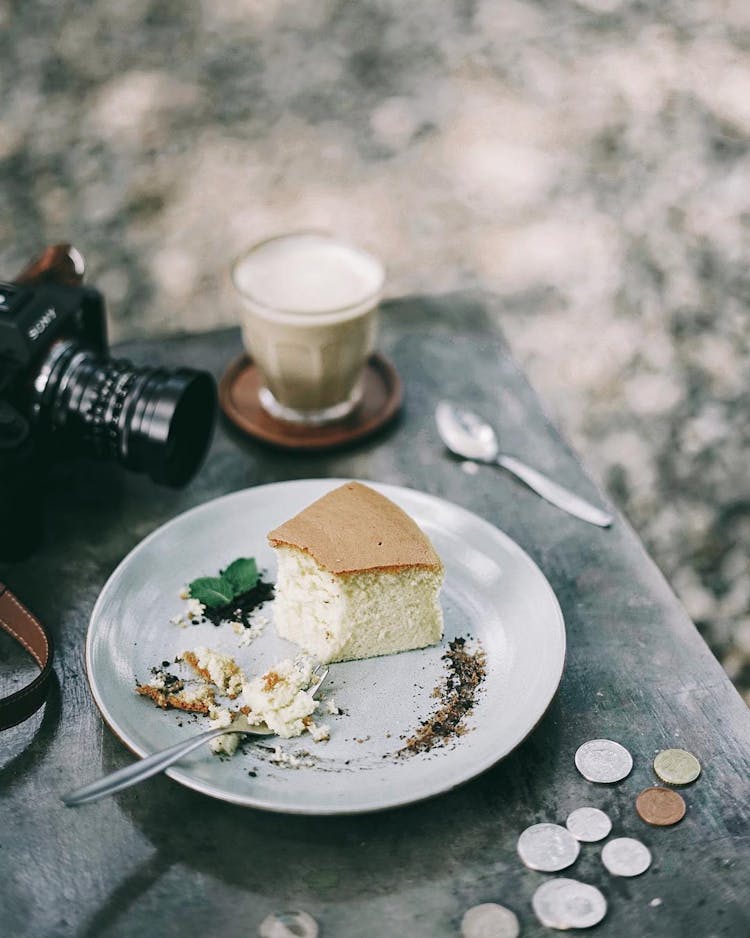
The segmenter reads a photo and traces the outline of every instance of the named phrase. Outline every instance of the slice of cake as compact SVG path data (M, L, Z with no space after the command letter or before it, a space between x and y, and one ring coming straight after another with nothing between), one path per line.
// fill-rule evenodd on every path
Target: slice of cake
M294 642L321 661L326 662L364 658L424 647L440 641L443 631L443 619L438 597L444 576L443 565L428 538L405 512L384 496L363 484L350 482L328 493L268 535L270 544L276 549L278 564L274 618L279 635Z

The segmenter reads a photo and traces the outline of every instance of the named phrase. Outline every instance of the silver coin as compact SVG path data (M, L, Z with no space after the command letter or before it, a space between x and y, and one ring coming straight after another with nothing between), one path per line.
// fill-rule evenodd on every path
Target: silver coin
M522 832L517 842L517 851L524 864L531 869L546 872L555 872L566 868L573 864L579 855L580 846L577 840L564 828L559 825L548 823L542 823L531 826Z
M510 909L495 903L487 903L471 907L464 915L461 924L461 938L516 938L520 933L520 927L517 917Z
M650 851L644 844L634 838L615 838L605 844L602 850L601 858L605 867L612 875L624 877L638 876L647 870L651 864L652 858Z
M259 938L318 938L319 930L317 923L309 914L303 911L292 910L269 914L260 925L258 931Z
M632 771L633 763L631 754L619 743L605 739L595 739L582 744L578 749L575 755L575 765L584 778L592 782L601 783L614 783L623 779Z
M596 887L575 880L564 878L555 878L545 882L538 887L532 898L532 907L537 918L543 926L560 930L591 927L597 924L605 917L607 909L606 899Z
M578 840L584 842L596 842L601 840L609 834L612 828L612 823L607 814L599 809L587 806L576 809L569 815L566 821L566 826L570 833Z

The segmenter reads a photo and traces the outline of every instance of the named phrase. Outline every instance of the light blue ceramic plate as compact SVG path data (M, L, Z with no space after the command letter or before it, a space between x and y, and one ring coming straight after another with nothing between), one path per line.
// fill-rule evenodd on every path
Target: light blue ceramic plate
M447 632L440 646L391 656L333 665L327 687L344 714L325 718L332 728L330 741L316 744L307 737L280 742L286 753L310 752L298 769L271 763L271 749L277 740L264 740L224 762L206 748L190 755L167 773L179 783L220 799L273 811L320 815L364 812L407 804L447 791L481 773L516 747L541 719L557 688L564 667L565 633L561 609L545 576L523 550L506 535L474 514L438 498L401 487L368 483L405 509L429 536L447 568L442 598ZM324 479L283 482L235 492L185 513L155 531L127 556L106 584L94 608L87 638L87 667L93 695L108 725L132 751L143 757L201 729L173 711L164 712L134 692L135 680L148 681L150 667L201 644L233 655L250 677L284 657L293 657L298 648L278 638L271 624L251 646L243 647L229 626L198 625L180 628L169 621L185 607L178 594L190 579L217 571L239 556L254 556L273 580L276 566L266 533L345 480ZM468 731L444 747L406 758L396 752L437 705L432 693L445 674L444 654L449 641L460 635L481 643L486 653L487 673L477 705L467 721ZM272 602L262 610L272 620Z

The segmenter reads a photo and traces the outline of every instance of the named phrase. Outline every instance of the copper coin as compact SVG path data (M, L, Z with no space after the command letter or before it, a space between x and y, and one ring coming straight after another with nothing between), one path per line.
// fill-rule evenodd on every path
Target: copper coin
M675 791L661 787L648 787L637 796L636 803L636 810L641 819L654 826L669 826L677 823L683 818L686 812L686 804L681 795Z

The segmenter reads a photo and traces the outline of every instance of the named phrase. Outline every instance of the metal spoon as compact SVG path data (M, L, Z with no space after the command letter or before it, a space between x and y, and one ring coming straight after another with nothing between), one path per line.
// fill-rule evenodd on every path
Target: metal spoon
M493 428L474 413L448 401L442 401L437 405L435 417L439 433L446 446L454 453L467 459L498 465L514 474L539 495L551 503L572 515L600 527L609 527L613 521L612 516L587 502L514 457L500 453L497 437Z
M231 733L241 733L246 735L271 736L276 734L265 724L251 725L244 721L242 725L210 729L170 747L159 751L141 759L135 763L118 770L62 796L61 800L68 806L75 806L94 801L134 785L162 771L187 754L218 736ZM313 670L318 679L311 689L313 695L317 692L328 675L328 668L319 668ZM234 723L240 722L238 717Z

